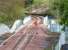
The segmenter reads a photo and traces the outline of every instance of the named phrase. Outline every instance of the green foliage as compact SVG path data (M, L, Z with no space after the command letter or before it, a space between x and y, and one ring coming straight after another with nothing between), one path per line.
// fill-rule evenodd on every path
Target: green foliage
M24 18L26 10L28 10L28 9L30 10L32 6L39 7L40 5L45 5L46 6L46 4L48 4L47 0L43 0L42 2L41 0L25 0L23 1L23 0L7 0L5 1L5 0L2 1L2 0L0 0L0 23L4 23L9 25L9 24L13 24L13 23L16 19L21 19ZM31 6L31 5L33 5Z
M68 0L25 0L23 3L23 0L5 0L7 1L3 0L5 1L0 0L0 23L12 24L16 19L19 19L24 18L25 14L23 13L25 13L27 9L31 9L31 7L34 6L37 8L38 6L38 8L42 5L44 5L45 8L46 6L50 8L50 10L54 16L58 16L60 19L60 24L67 25L68 25L68 16L67 18L68 14ZM32 6L30 6L31 5L32 3Z
M13 14L17 12L16 11L18 12L18 9L15 11L15 5L16 5L15 1L11 0L13 1L7 1L9 0L3 1L0 0L1 4L0 2L0 23L12 24L10 23L14 22L15 17L17 19L16 17L18 17L14 15L16 14ZM7 5L7 3L8 3L8 4Z
M56 17L57 15L60 19L60 24L67 26L68 26L68 0L48 0L50 1L49 4L50 2L49 8L50 8Z
M8 24L13 24L13 22L17 19L23 19L25 15L24 13L26 12L26 7L25 9L26 3L25 5L26 1L25 3L23 0L2 0L4 1L0 0L0 23L4 23L10 25ZM30 0L28 3L28 0L24 0L27 1L28 6L29 5L31 4L29 4Z
M34 0L25 0L25 7L27 7L33 4Z
M42 5L46 5L45 6L48 4L48 0L41 0L43 1L39 0L34 0L33 5L38 7Z

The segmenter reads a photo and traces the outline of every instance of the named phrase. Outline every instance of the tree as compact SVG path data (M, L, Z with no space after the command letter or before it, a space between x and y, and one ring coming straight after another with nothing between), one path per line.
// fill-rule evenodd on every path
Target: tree
M59 16L57 17L61 19L59 21L60 23L61 24L67 26L68 26L68 16L67 18L68 14L68 0L49 0L49 4L50 2L49 7L52 11L55 16Z
M13 24L13 23L16 19L20 19L24 17L25 16L24 12L25 14L26 8L29 6L26 7L24 6L28 5L33 4L31 2L33 1L29 0L31 1L27 0L0 0L0 23L4 23L9 25ZM25 1L26 1L26 2L25 3ZM26 3L27 1L27 4ZM30 1L30 4L29 3Z

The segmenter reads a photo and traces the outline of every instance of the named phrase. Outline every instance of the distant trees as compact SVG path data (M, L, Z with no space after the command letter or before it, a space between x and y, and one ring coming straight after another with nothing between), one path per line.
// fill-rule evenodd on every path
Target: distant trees
M21 17L26 15L24 14L29 6L30 7L32 7L28 5L31 5L37 7L41 6L39 5L44 5L45 8L46 6L50 8L50 10L54 16L57 16L60 20L59 19L61 25L62 24L68 26L68 0L42 0L44 1L38 0L0 0L0 24L2 22L3 23L7 23L8 24L12 23L17 19L22 18L24 17ZM29 8L29 9L30 9L31 8Z
M57 17L60 18L60 24L67 26L68 26L68 0L49 0L49 7L52 11L55 16L59 16Z
M0 0L0 23L2 23L11 24L14 20L18 18L19 14L17 14L21 12L19 12L20 10L18 9L23 9L21 8L23 7L19 6L19 2L18 4L16 0Z
M33 4L31 3L34 1L30 0L0 0L0 23L4 23L10 25L8 24L13 24L13 22L17 19L24 18L22 17L26 15L24 14L26 10L25 6L27 5ZM27 7L28 7L29 6L27 6Z
M25 7L29 7L28 6L33 4L34 0L25 0L24 4L25 2Z

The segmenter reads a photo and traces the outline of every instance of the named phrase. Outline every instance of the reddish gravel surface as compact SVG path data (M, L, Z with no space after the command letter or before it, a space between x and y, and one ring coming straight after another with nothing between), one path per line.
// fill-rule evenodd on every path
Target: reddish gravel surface
M51 32L49 36L48 31L46 28L45 29L43 25L39 25L37 26L26 26L17 31L16 33L3 42L0 46L0 50L44 50L44 48L46 48L51 47L51 46L53 42L53 40L55 40L58 36L53 35L55 36L54 38Z

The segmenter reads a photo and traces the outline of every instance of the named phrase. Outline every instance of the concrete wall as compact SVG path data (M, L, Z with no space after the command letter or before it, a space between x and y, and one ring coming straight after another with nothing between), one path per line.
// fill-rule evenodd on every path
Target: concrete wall
M61 34L58 42L56 46L55 45L55 50L60 50L61 47L64 43L65 45L65 32L61 32Z

